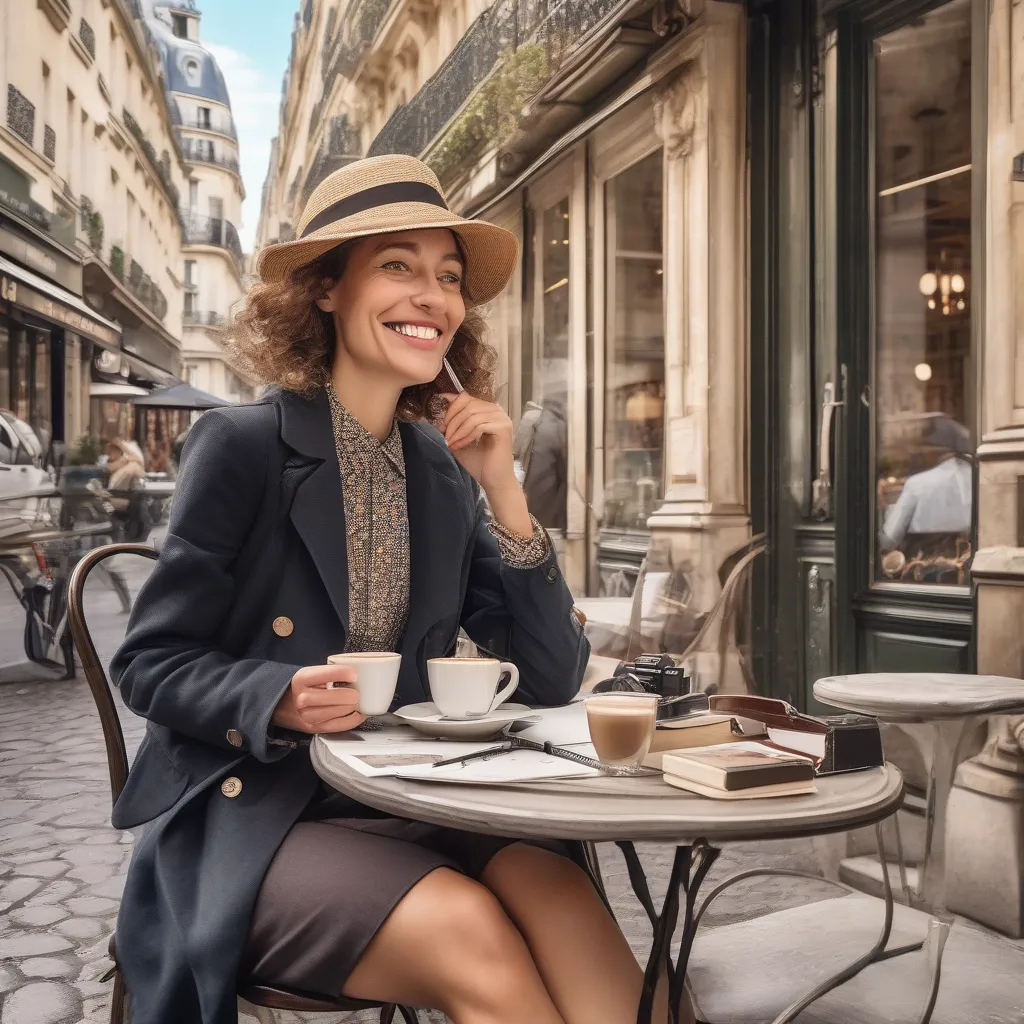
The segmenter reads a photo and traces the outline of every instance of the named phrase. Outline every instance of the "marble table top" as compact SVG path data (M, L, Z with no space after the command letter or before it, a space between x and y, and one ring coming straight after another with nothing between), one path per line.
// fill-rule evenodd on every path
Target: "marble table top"
M1024 680L999 676L985 675L898 672L856 674L823 678L814 684L814 695L821 702L853 712L873 715L886 722L918 722L1004 713L1009 714L1024 713Z
M499 786L424 782L387 777L365 777L333 756L320 737L315 737L310 750L315 771L329 784L361 802L394 815L480 833L522 838L607 841L622 840L657 840L680 841L702 837L714 841L786 838L842 831L883 820L899 807L903 792L903 778L894 765L817 779L817 794L732 801L708 799L673 787L658 777L624 778L605 776Z

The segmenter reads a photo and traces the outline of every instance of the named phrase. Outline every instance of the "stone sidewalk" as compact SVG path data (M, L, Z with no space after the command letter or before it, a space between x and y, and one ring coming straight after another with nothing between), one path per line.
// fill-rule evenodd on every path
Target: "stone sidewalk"
M109 827L109 782L98 717L84 680L0 684L0 1015L0 1024L70 1024L108 1020L110 984L98 980L110 966L105 947L113 927L133 838ZM836 889L816 881L787 878L762 878L739 884L719 899L705 921L710 929L835 897ZM810 840L759 844L734 844L725 849L706 885L751 866L817 871ZM606 884L621 924L638 956L649 948L650 926L633 897L620 855L613 847L601 851ZM86 596L97 647L104 660L115 650L126 624L114 592L101 584ZM664 892L672 848L649 844L640 848L657 900ZM280 1021L369 1024L377 1014L277 1015ZM133 751L141 738L143 721L121 708L128 746ZM1007 970L1020 971L1022 953L1006 942ZM978 1015L943 1017L967 1024L1004 1018ZM128 573L134 593L144 577L145 567ZM20 642L5 615L7 623L0 643ZM17 660L17 651L0 650L0 663Z

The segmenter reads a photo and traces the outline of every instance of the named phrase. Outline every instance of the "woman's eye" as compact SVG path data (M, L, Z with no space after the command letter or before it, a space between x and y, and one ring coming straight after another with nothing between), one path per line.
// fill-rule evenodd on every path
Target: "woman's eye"
M461 278L456 274L448 272L442 275L442 279L445 283L455 285L461 284Z
M382 265L383 269L392 270L403 270L408 269L407 266L404 262L397 260L391 260Z

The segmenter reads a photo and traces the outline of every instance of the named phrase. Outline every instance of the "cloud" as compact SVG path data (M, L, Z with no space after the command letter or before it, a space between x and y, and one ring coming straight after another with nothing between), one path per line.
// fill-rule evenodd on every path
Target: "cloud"
M251 58L238 50L219 44L203 43L215 58L224 76L229 93L239 142L240 165L247 197L243 205L243 223L240 229L241 244L247 252L251 250L259 216L261 193L269 162L271 141L277 131L280 101L280 82L255 65Z

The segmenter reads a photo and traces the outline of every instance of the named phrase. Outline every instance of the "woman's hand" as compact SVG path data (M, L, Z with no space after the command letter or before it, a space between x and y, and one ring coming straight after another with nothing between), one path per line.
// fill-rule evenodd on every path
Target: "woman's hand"
M512 449L513 433L513 422L499 405L463 393L444 395L448 405L440 426L449 448L460 463L480 485L488 496L493 492L519 487L515 474Z
M365 721L365 716L357 712L358 692L354 686L356 671L351 666L329 664L304 667L293 676L289 687L279 702L272 717L273 725L309 734L343 732L357 727ZM332 689L331 684L343 684Z

